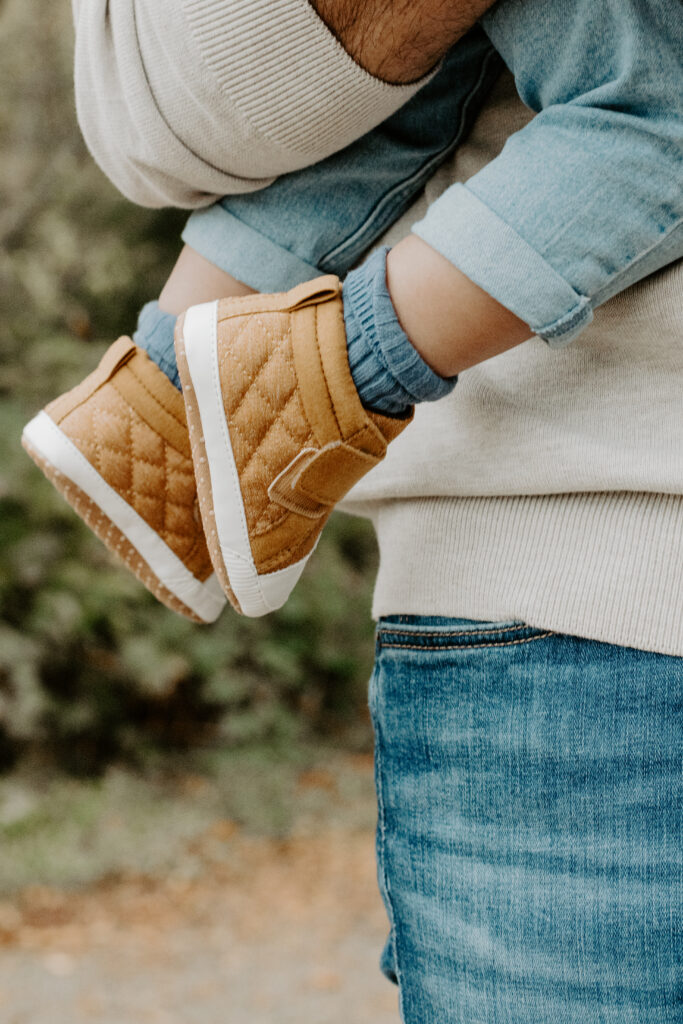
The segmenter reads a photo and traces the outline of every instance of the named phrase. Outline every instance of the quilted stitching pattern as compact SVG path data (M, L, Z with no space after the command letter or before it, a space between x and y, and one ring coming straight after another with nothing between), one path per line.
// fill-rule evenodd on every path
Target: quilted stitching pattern
M23 444L29 454L47 477L77 513L110 550L120 557L123 562L152 593L163 603L173 610L197 622L203 621L174 594L165 587L138 552L95 503L75 485L71 479L63 474L47 461L28 443L24 439Z
M407 424L387 426L363 409L348 368L339 281L329 276L299 286L284 295L256 295L218 302L217 346L210 337L215 307L187 313L193 322L188 336L186 316L179 321L176 348L205 534L218 579L234 607L249 614L261 614L284 602L314 544L330 513L326 506L317 518L308 517L290 498L286 483L296 499L304 499L306 486L331 497L323 503L327 506L359 477L359 472L383 457L387 441ZM294 479L297 459L303 453L320 472ZM253 563L247 559L244 514ZM273 576L277 571L292 567L295 572ZM220 395L222 412L215 402Z
M250 535L255 536L266 532L288 515L287 510L270 502L267 491L272 480L303 448L315 442L304 412L295 375L289 314L284 312L225 319L218 324L219 336L223 344L219 346L219 370L225 409L242 490Z
M196 499L196 485L191 459L180 453L145 422L111 384L106 384L62 420L60 427L83 453L102 477L149 525L199 579L206 579L212 570L210 560L199 521Z

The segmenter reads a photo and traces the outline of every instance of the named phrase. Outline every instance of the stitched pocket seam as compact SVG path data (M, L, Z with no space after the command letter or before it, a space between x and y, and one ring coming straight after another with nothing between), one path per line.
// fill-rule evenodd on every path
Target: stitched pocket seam
M419 631L413 630L395 630L389 627L381 627L379 631L380 638L382 634L396 636L416 637L422 635L434 637L451 637L482 636L490 634L501 634L510 632L529 627L522 623L518 623L511 626L497 628L481 629L462 631L457 630L444 632L439 632L432 628L426 630L424 634Z
M554 635L553 631L548 631L543 633L521 639L496 642L489 642L478 644L442 645L433 642L424 644L414 645L403 643L387 643L380 640L382 649L387 648L414 650L419 650L423 651L428 650L434 651L439 650L447 651L454 650L470 650L480 648L503 647L517 645L527 643Z

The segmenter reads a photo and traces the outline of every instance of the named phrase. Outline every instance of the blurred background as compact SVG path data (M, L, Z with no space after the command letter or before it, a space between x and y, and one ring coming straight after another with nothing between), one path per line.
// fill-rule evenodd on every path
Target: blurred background
M157 294L177 255L184 214L141 210L121 199L88 156L77 130L72 98L70 5L29 0L0 0L0 696L0 1019L7 1024L182 1022L388 1022L397 1020L393 988L378 975L377 962L386 926L374 879L371 729L365 703L374 642L369 602L377 552L369 524L338 515L329 526L304 578L283 611L264 620L248 621L226 612L214 627L196 627L167 611L109 556L22 452L21 427L44 404L83 378L115 337L132 331L140 305Z

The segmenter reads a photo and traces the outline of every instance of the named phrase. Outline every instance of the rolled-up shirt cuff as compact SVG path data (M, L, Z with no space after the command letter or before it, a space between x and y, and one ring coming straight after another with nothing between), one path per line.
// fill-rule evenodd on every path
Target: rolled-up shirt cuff
M574 339L593 319L593 310L589 298L579 293L524 239L465 185L456 183L431 205L425 217L412 228L413 232L442 254L469 278L504 306L529 325L531 332L541 337L552 347L563 347Z
M226 210L219 202L209 207L195 212L190 216L182 233L183 241L210 262L243 283L261 292L277 292L286 290L321 274L317 267L304 261Z

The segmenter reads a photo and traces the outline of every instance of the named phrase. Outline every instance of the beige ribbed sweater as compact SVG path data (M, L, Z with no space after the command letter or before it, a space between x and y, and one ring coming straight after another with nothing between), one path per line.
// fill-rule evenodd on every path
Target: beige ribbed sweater
M224 195L251 191L267 186L275 176L307 166L337 151L387 118L415 93L422 83L391 85L374 78L354 62L305 0L72 0L75 29L75 89L78 120L84 137L96 161L124 195L142 206L202 207Z
M552 351L538 338L463 373L452 396L436 404L419 406L414 423L391 448L387 460L356 487L345 504L348 509L373 518L382 554L374 602L375 615L402 613L453 615L489 620L511 619L599 640L683 656L683 263L679 263L623 294L598 311L592 325L567 348ZM416 90L380 83L357 67L303 0L83 0L73 0L76 25L76 94L80 125L96 159L125 195L145 205L202 206L218 195L260 188L276 175L316 161L383 120ZM434 178L415 207L389 234L389 243L402 236L444 188L475 173L529 117L506 76L480 118L470 139Z
M459 616L490 620L517 619L549 629L683 657L683 262L678 262L605 304L581 336L565 348L552 350L538 337L462 373L453 394L439 402L418 406L413 424L391 445L386 460L349 494L346 509L372 518L379 538L380 564L373 609L375 616L397 613ZM401 238L449 183L468 178L498 153L508 135L531 117L518 99L510 76L505 74L461 150L434 177L416 204L382 241L387 245Z

